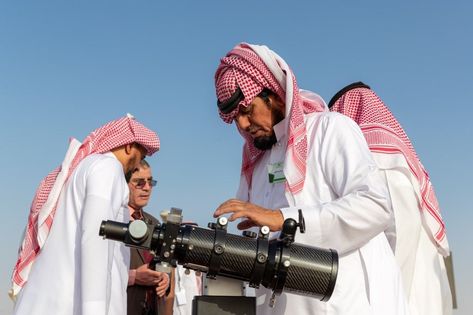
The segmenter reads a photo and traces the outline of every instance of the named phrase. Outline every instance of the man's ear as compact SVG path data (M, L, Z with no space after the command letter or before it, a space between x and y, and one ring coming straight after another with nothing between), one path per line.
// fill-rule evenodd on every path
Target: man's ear
M125 148L125 152L128 156L130 154L133 146L133 144L126 144L124 148Z

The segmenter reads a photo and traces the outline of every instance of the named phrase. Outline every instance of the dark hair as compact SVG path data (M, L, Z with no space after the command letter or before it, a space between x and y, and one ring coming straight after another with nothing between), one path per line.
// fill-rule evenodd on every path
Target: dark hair
M140 161L140 167L147 168L151 167L150 166L148 162L144 159ZM136 168L133 172L137 171L137 170Z
M265 101L266 104L269 104L269 96L271 96L278 97L276 93L271 90L267 88L264 88L257 96L261 98Z
M128 184L131 178L133 173L139 170L136 168L132 171L130 171L125 174L125 179ZM140 168L146 168L144 169L150 168L150 166L148 162L144 159L140 161Z

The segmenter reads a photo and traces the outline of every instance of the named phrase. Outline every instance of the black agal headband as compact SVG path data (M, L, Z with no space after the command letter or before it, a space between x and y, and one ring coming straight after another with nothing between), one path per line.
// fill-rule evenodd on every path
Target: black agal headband
M328 105L329 109L334 105L336 101L340 98L346 93L351 90L357 88L365 88L370 89L370 87L362 82L360 81L351 84L343 88L333 96Z
M238 86L236 90L232 95L232 96L225 101L221 103L218 99L217 102L218 107L223 114L228 114L232 112L244 98L244 96L240 88Z

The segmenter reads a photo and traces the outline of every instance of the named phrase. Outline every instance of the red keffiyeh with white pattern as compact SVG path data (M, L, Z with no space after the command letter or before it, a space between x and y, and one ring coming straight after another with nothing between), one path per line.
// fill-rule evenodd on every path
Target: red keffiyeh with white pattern
M248 106L256 96L266 88L272 91L285 101L286 109L285 117L289 117L288 122L288 141L286 155L286 161L292 161L287 165L292 169L285 174L287 180L286 189L295 194L302 190L304 183L306 170L307 148L306 126L304 120L304 114L326 110L324 101L317 94L306 91L300 91L297 85L296 80L290 68L282 58L265 46L253 45L241 43L232 50L222 59L215 75L216 94L219 102L224 102L230 98L239 87L243 93L244 98L232 112L226 114L220 111L221 118L227 123L231 123L237 115L240 106ZM248 186L251 187L252 175L255 165L264 152L254 147L252 138L243 131L239 130L246 140L243 150L242 165L242 172L245 176Z
M435 240L440 253L445 256L449 255L448 243L445 230L445 225L440 214L439 206L428 174L421 163L410 141L402 127L390 111L376 94L360 82L349 86L338 93L330 103L334 105L329 110L342 113L355 121L360 127L372 152L387 154L402 154L407 162L411 172L418 181L421 195L421 206L424 219L423 221Z
M23 241L19 250L19 256L12 275L13 288L10 293L12 298L17 295L27 281L30 269L46 240L54 219L58 198L67 180L80 162L89 155L96 153L105 153L126 144L137 143L143 146L149 156L159 150L160 143L157 134L134 119L130 114L120 119L112 121L94 131L81 143L75 139L71 139L68 151L62 164L43 179L38 188L32 203Z

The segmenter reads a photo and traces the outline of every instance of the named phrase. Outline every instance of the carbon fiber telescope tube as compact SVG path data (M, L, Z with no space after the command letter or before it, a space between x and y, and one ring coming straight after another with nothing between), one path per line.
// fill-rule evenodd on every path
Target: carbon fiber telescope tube
M103 221L99 233L103 237L123 242L128 246L144 248L150 250L172 265L180 264L187 268L221 276L248 281L255 287L261 285L272 290L277 294L284 292L310 296L326 302L333 292L337 276L338 266L338 256L336 251L329 249L324 249L293 243L286 243L280 239L268 241L267 237L248 237L226 233L223 229L216 227L208 229L190 225L179 225L177 235L171 236L167 235L166 230L173 230L166 226L173 223L169 222L154 226L147 225L146 237L143 233L135 233L130 225L112 221ZM132 234L139 234L141 240L137 242Z

